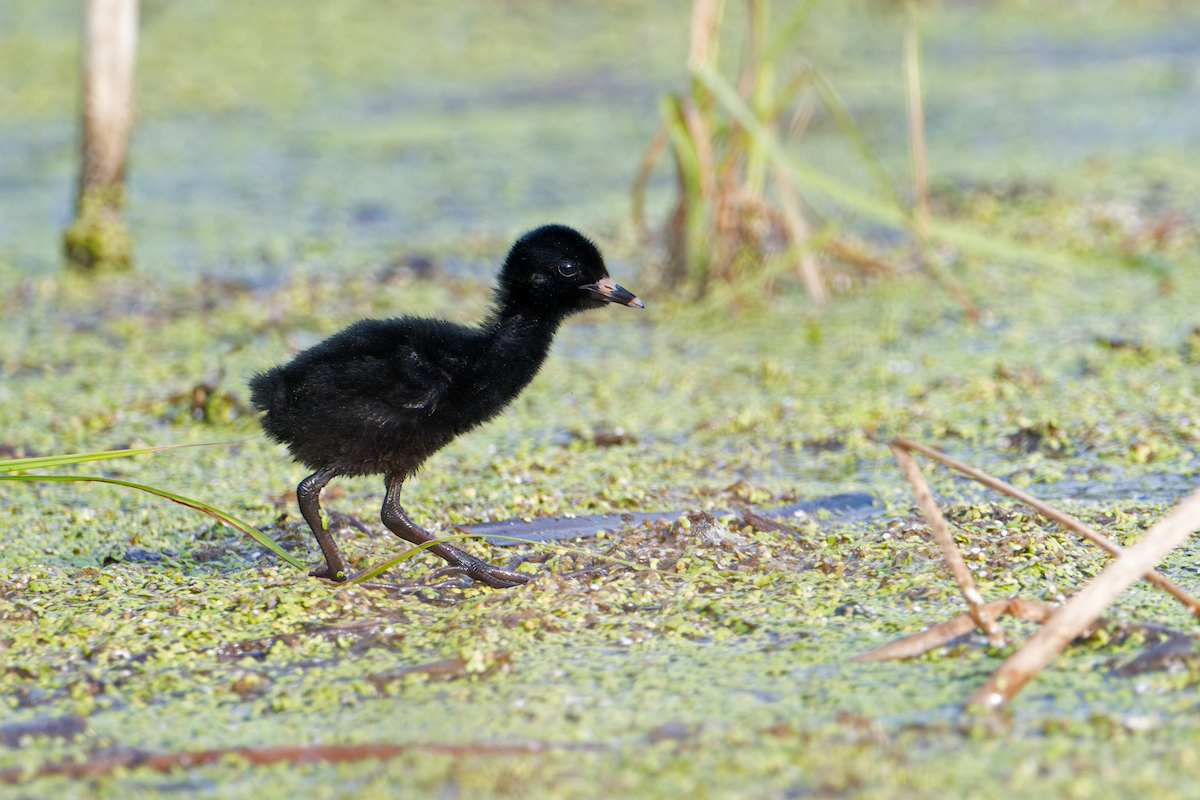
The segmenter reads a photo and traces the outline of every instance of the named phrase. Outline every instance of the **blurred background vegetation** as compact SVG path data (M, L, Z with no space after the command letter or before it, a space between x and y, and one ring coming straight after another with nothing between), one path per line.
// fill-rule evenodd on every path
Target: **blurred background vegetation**
M645 207L654 247L642 247L629 215L630 189L661 118L662 97L688 87L689 7L655 0L581 3L462 0L447 3L358 0L296 3L146 0L142 3L136 126L130 155L128 209L139 273L185 284L203 276L268 283L299 268L354 272L433 262L454 274L484 271L516 232L551 218L575 224L600 237L622 270L642 268L672 284L664 231L677 184L667 157L647 176ZM1061 252L1162 256L1137 262L1159 270L1195 252L1187 223L1195 213L1197 172L1188 166L1200 121L1200 73L1194 53L1200 18L1190 5L1167 2L1043 4L1016 2L930 3L915 7L924 52L924 89L934 213ZM9 275L45 275L60 268L59 235L70 219L75 162L80 10L77 3L10 0L0 10L0 261ZM912 10L901 3L818 3L773 57L777 85L815 69L828 79L877 162L867 161L834 113L797 90L782 116L806 115L797 154L808 164L878 197L877 165L908 202L910 184L902 38ZM807 193L803 210L821 243L840 236L843 249L823 256L824 278L834 292L923 264L904 232ZM733 81L746 66L747 13L743 3L728 3L717 68ZM935 261L983 293L967 258L952 249ZM774 35L796 8L776 2L763 29Z

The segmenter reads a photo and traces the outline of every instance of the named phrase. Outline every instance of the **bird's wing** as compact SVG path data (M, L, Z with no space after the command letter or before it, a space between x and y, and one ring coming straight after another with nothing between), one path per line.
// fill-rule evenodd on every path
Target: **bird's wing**
M450 323L416 318L399 318L386 320L362 320L301 354L286 369L296 374L294 382L319 401L317 405L332 414L343 414L351 409L361 418L403 424L417 421L433 413L443 401L461 365L465 349L471 345L473 330Z
M434 355L424 354L408 346L400 346L394 358L386 361L387 385L382 399L392 408L413 410L433 414L450 386L450 376L447 370L448 365Z

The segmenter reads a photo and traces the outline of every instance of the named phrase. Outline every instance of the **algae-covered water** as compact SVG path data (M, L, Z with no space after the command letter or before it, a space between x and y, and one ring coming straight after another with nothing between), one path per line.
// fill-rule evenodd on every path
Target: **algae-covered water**
M640 1L597 5L581 3L318 3L290 13L267 2L241 3L232 14L222 2L149 3L143 8L138 80L139 119L129 156L129 215L140 273L187 282L205 274L260 281L297 265L354 272L431 250L455 250L454 266L480 268L479 247L491 256L518 232L552 218L624 236L631 180L656 125L660 94L684 88L688 25L676 3ZM1195 210L1196 178L1172 167L1195 147L1200 121L1200 77L1196 65L1200 20L1194 13L1059 12L1008 6L988 12L953 6L923 16L928 131L934 182L1064 179L1063 169L1091 163L1087 188L1110 188L1132 169L1147 173L1139 202ZM59 233L70 220L76 151L77 21L74 4L12 1L0 9L0 81L0 254L24 274L50 274L59 266ZM790 68L810 59L836 85L900 187L907 187L907 146L901 49L903 18L856 2L821 8L784 62ZM819 113L804 138L804 158L868 187L866 174L836 127ZM673 186L665 159L651 186L651 211L661 217ZM820 212L845 215L814 197ZM725 61L736 63L732 36ZM735 30L741 10L728 14Z
M898 433L932 444L1060 505L1127 544L1197 483L1197 265L1194 17L1108 8L1090 16L951 7L925 18L930 131L939 215L1081 256L1075 268L994 263L963 254L951 265L984 310L975 324L922 273L902 237L844 217L899 267L890 279L853 279L823 312L785 281L771 297L742 286L688 302L653 287L654 247L638 244L625 224L627 187L653 126L657 93L681 85L687 24L674 4L310 4L311 27L268 4L143 4L142 112L128 178L138 273L89 282L58 274L55 238L70 209L74 8L49 4L6 5L0 55L0 458L180 443L235 442L82 466L69 471L149 484L215 504L253 523L310 564L319 557L290 496L304 472L261 436L247 402L246 377L360 317L416 313L475 320L488 305L487 280L514 232L552 218L597 236L621 282L646 297L646 310L606 309L566 326L543 373L501 418L440 452L404 490L407 511L435 532L486 519L577 513L764 507L852 490L875 493L888 511L864 523L798 522L789 535L699 517L546 549L537 580L517 590L435 589L412 595L332 587L305 576L204 515L104 484L1 483L0 728L69 716L83 731L71 741L3 736L0 770L135 749L159 753L273 745L419 744L463 747L353 763L252 766L237 759L164 774L141 768L85 779L25 777L0 796L885 797L1191 795L1196 767L1195 664L1183 657L1168 670L1115 672L1154 640L1146 624L1195 635L1194 621L1146 584L1121 597L1104 632L1074 646L995 719L963 718L959 705L1006 654L969 640L907 663L849 664L852 655L959 613L961 606L888 451L870 438ZM1104 560L1055 526L938 468L926 469L987 596L1058 600L1099 571ZM901 85L883 65L898 57L901 18L828 9L805 40L899 177L905 167ZM339 481L325 497L350 562L366 567L400 550L378 522L378 480ZM834 131L815 124L807 151L827 169L854 168ZM1185 545L1162 565L1172 580L1197 593L1200 557ZM672 177L664 170L651 197L655 214L668 202ZM420 557L391 576L412 579L438 566ZM1131 257L1128 268L1098 267L1095 256Z

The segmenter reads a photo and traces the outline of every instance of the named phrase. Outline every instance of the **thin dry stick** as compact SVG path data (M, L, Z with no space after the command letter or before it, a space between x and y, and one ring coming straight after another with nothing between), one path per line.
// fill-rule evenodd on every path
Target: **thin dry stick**
M914 216L918 237L924 239L928 236L930 218L924 119L920 70L920 55L919 34L915 7L909 2L909 23L906 29L904 42L908 96L908 114L913 187Z
M896 436L888 443L905 449L918 452L964 474L989 487L1006 494L1029 506L1046 518L1055 521L1116 557L1124 552L1122 548L1077 519L997 478L957 460L939 451L908 439L902 436ZM1150 570L1144 577L1152 583L1170 593L1186 606L1195 615L1200 617L1200 601L1155 570Z
M719 42L719 35L724 9L724 0L694 0L691 23L691 33L688 60L689 71L694 71L716 59Z
M811 300L818 305L824 305L828 298L821 278L820 265L815 253L806 247L811 233L800 207L800 199L784 167L775 160L772 165L782 212L782 221L790 246L801 249L797 265L797 271Z
M934 275L952 294L972 321L979 322L980 313L976 304L960 281L939 261L937 256L928 252L927 241L931 224L930 199L928 180L928 167L920 65L920 43L915 2L908 3L909 21L904 38L907 101L913 192L913 215L914 231L921 246L925 263Z
M896 640L853 657L851 661L862 663L869 662L912 658L944 645L976 628L976 623L969 613L964 613L918 633ZM1026 621L1042 623L1052 615L1052 609L1047 604L1037 601L1024 600L1018 597L1012 597L986 603L983 608L989 617L994 618L1009 614Z
M650 176L660 156L669 140L669 133L665 125L660 123L645 152L631 191L631 209L633 222L639 238L644 242L648 242L651 237L649 227L646 222L644 209L645 203L645 189Z
M972 694L967 704L992 709L1004 704L1031 678L1051 662L1064 647L1088 627L1118 595L1140 578L1167 553L1185 541L1200 525L1200 489L1187 497L1082 589L1018 650L1003 663L981 688Z
M600 750L604 745L588 743L468 743L457 744L421 743L401 744L373 743L342 745L312 745L252 747L172 753L150 753L130 748L122 748L112 752L98 754L85 761L68 760L46 764L36 768L10 767L0 769L0 783L17 783L33 778L51 776L64 776L72 778L100 777L121 769L145 768L164 772L198 767L236 757L258 765L286 762L293 764L321 762L343 763L374 759L386 760L412 752L433 752L459 757L534 755L554 750Z
M823 245L824 251L835 258L852 265L865 272L883 275L892 275L898 270L895 266L874 256L864 244L858 240L835 236L827 239Z
M928 524L954 578L968 606L972 618L993 646L1003 646L1005 642L1004 632L985 608L983 597L976 587L970 571L957 546L942 514L928 486L914 457L903 447L889 442L890 448L903 473L913 489L919 507Z

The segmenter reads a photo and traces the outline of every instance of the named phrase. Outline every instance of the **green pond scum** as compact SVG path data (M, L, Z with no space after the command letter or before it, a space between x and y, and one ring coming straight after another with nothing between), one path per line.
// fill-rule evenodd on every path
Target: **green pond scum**
M438 533L479 520L637 510L757 508L850 490L873 491L888 511L868 521L796 520L792 532L763 532L700 512L601 538L538 546L537 581L517 590L447 589L406 596L310 580L235 531L159 499L104 484L0 484L5 529L0 688L4 725L77 715L86 726L73 740L31 737L0 751L0 768L36 766L119 747L164 752L291 744L536 742L551 749L523 755L409 753L386 762L251 766L236 759L165 775L138 768L95 779L40 778L0 793L111 797L190 791L202 796L447 792L525 796L781 796L1001 795L1015 791L1080 794L1119 784L1123 791L1183 792L1194 765L1195 662L1184 655L1165 668L1117 672L1158 640L1151 625L1191 635L1197 626L1175 601L1141 583L1123 596L1102 631L1078 644L1021 693L1003 718L963 719L960 702L1007 655L969 637L908 663L849 664L851 656L959 613L961 604L888 452L868 438L896 431L938 445L1072 512L1127 545L1195 482L1194 282L1138 270L1096 274L979 264L971 272L991 320L974 326L918 272L859 287L817 316L794 286L751 303L737 292L690 305L659 297L637 321L591 315L565 329L545 370L504 416L436 455L406 493L409 513ZM416 312L471 319L488 300L483 282L421 279L405 272L343 280L303 274L263 290L212 283L177 289L130 278L10 278L1 313L3 449L10 456L225 440L232 444L170 451L64 469L164 487L219 506L254 524L306 563L320 558L290 494L302 472L259 434L246 402L245 376L360 316ZM1104 557L1034 514L937 467L925 468L986 595L1058 600L1102 569ZM360 478L334 484L326 503L349 561L363 568L393 556L402 546L376 523L382 486ZM1195 592L1196 555L1185 546L1162 564L1167 576ZM390 575L410 579L439 566L421 555ZM1031 626L1004 621L1018 638Z
M90 280L57 269L47 185L69 199L70 147L51 155L41 136L70 141L76 6L19 1L0 12L13 31L0 40L0 149L38 178L1 178L0 301L0 458L227 441L58 469L148 485L206 502L250 522L308 565L321 558L292 494L304 471L262 436L248 402L247 377L363 317L420 314L468 322L485 314L491 275L516 229L545 221L576 222L597 238L617 277L647 300L638 315L590 314L565 325L541 374L502 416L436 454L405 487L405 507L415 521L444 536L466 523L548 515L677 510L682 516L609 535L528 547L463 546L495 561L522 554L537 580L516 589L428 588L412 594L319 582L204 514L110 483L0 482L0 777L0 798L255 797L671 798L1196 796L1200 659L1185 646L1162 660L1144 655L1159 641L1197 636L1200 626L1174 599L1141 582L1120 597L1094 635L1074 643L999 715L964 716L960 704L1009 654L971 635L907 662L851 663L855 655L959 614L964 607L887 448L874 440L902 433L1020 486L1127 546L1196 485L1200 468L1200 299L1194 142L1167 137L1136 151L1103 150L1133 134L1117 123L1193 108L1194 70L1180 58L1164 67L1137 54L1176 41L1157 7L1133 14L1105 4L1083 32L1106 48L1131 48L1119 62L1062 59L1057 43L1086 48L1073 16L1007 3L926 18L935 215L1078 257L1073 266L1000 263L944 248L933 251L980 304L978 324L932 282L907 240L846 220L893 269L882 277L831 262L832 302L818 311L794 280L725 286L689 302L652 286L657 253L628 230L625 191L656 120L656 93L683 74L687 29L678 7L664 3L563 4L562 29L588 35L532 58L526 47L552 4L407 3L402 27L383 3L310 3L321 24L261 1L232 16L223 3L143 3L144 73L142 148L130 166L135 273ZM1060 601L1104 568L1105 556L1032 512L934 464L922 466L985 596ZM850 5L815 18L810 44L891 169L904 162L902 91L894 76L868 81L900 46L896 15L884 10L860 31ZM353 187L420 194L380 165L413 149L442 186L487 203L420 206L415 233L378 235L289 206L257 214L201 180L265 182L248 204L294 194L341 209ZM1001 75L1036 107L1005 124L1054 121L1056 96L1135 97L1139 113L1109 108L1083 153L1058 140L977 154L970 99L1000 92ZM43 766L109 755L377 743L442 745L381 760L255 764L234 753L193 769L122 768L92 777L35 776ZM347 560L360 569L388 560L405 547L377 523L383 481L361 478L333 482L322 500ZM717 511L762 508L850 491L872 492L886 509L868 520L795 519L786 531L759 531ZM645 80L645 119L623 121L585 88L623 56ZM1030 70L1009 50L979 52L992 71L966 69L952 43L1019 39L1050 54ZM412 101L418 119L343 122L309 93L341 110ZM1159 565L1172 582L1200 594L1200 555L1190 542ZM315 171L277 185L265 150L286 152ZM441 562L421 554L383 576L401 583L430 574ZM492 95L507 84L538 96L515 118ZM212 138L214 151L172 143L180 125ZM597 193L529 189L552 173ZM839 164L817 119L809 152ZM518 177L476 189L482 163ZM411 74L424 90L390 96L394 74ZM672 187L665 172L649 199L663 212ZM158 175L201 189L156 194ZM1005 617L1001 623L1017 643L1035 627ZM441 106L445 80L470 110ZM535 136L542 159L509 156ZM439 32L424 61L413 55L429 29ZM524 82L550 72L577 84ZM430 159L424 140L452 142ZM220 132L250 117L254 131ZM276 30L271 48L250 33Z

